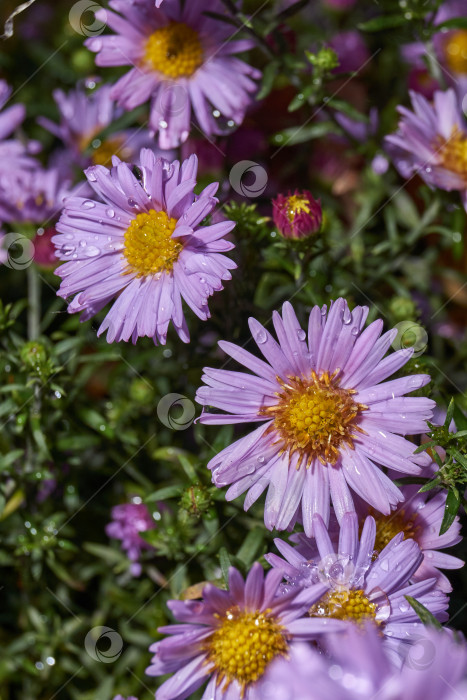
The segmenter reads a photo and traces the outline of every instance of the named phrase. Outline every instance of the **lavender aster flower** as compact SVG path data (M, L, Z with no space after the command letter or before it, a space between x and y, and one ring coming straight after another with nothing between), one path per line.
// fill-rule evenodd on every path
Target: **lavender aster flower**
M422 635L409 650L402 670L394 669L384 652L384 646L376 630L370 626L366 628L364 635L354 626L347 629L345 634L329 635L326 657L307 644L295 645L288 660L280 658L273 662L263 684L261 700L322 700L327 697L336 700L367 700L371 698L382 700L453 700L466 697L465 669L467 661L467 648L465 644L456 643L448 632L425 628Z
M122 547L131 563L130 570L133 576L140 576L142 568L139 562L141 554L144 549L151 549L151 547L145 540L140 537L139 533L154 529L155 524L145 504L136 502L132 502L115 506L112 510L112 522L106 526L106 534L111 538L122 540Z
M461 527L458 516L444 535L439 535L441 523L443 519L447 495L445 491L434 493L434 491L419 493L419 485L408 485L401 488L404 500L390 515L386 516L373 513L376 523L376 532L375 551L380 552L397 533L402 532L405 538L410 538L416 541L424 555L424 559L419 568L412 576L411 581L416 582L435 577L437 581L437 586L447 593L452 592L452 587L448 579L439 569L455 569L460 568L464 565L464 561L452 555L438 551L459 543L462 539L460 532ZM362 503L361 513L366 508Z
M169 321L173 322L179 336L186 343L190 339L182 307L182 298L202 321L209 317L207 298L222 288L222 281L231 279L230 271L237 266L222 253L235 247L223 237L234 228L234 222L227 221L200 228L201 221L213 211L218 200L214 197L218 183L207 186L198 197L192 192L196 184L197 160L194 155L180 166L178 160L172 163L157 157L151 150L143 149L140 155L139 175L135 175L131 165L113 157L114 167L92 166L86 172L87 180L104 202L77 197L68 198L61 218L56 228L60 235L54 237L58 258L68 261L55 272L63 279L58 295L65 297L77 294L68 307L70 313L84 311L82 320L90 319L119 293L98 331L98 335L107 330L107 342L135 340L141 336L149 336L157 343L165 344Z
M24 105L20 104L13 105L7 108L5 106L9 100L12 93L12 89L4 80L0 80L0 170L6 170L10 173L14 170L34 166L35 162L31 157L32 154L36 153L40 150L40 146L36 141L31 141L24 143L16 139L9 138L16 129L21 125L25 118L26 112Z
M121 109L117 109L114 101L111 97L111 86L105 85L92 92L86 91L81 85L67 94L59 89L54 91L53 95L59 109L60 123L56 123L43 117L38 118L38 122L63 142L78 164L83 167L93 164L110 165L112 155L117 155L120 159L132 161L143 146L152 146L148 131L139 129L119 131L102 140L96 137L121 115ZM82 154L92 149L86 156Z
M63 179L63 171L55 166L47 169L41 168L38 163L36 169L22 169L12 172L0 171L0 220L10 223L21 222L30 222L36 224L44 224L56 218L60 212L65 198L70 192L71 182Z
M172 148L187 140L190 130L192 108L202 132L208 135L224 133L220 122L225 119L233 125L240 124L256 90L254 79L260 78L260 73L233 55L249 48L254 44L248 40L227 41L231 32L229 25L204 15L207 10L225 13L225 6L218 0L191 0L181 6L178 1L166 3L162 9L156 9L152 1L134 5L126 0L111 0L109 6L121 14L101 9L95 15L115 31L117 35L93 37L86 41L86 47L97 53L96 64L101 66L132 65L131 69L113 87L111 94L127 111L151 99L150 128L159 134L159 143L162 148Z
M338 620L317 620L303 615L327 588L319 583L309 589L285 595L277 595L282 573L272 570L265 576L261 565L255 563L245 581L235 568L229 570L229 590L221 590L210 583L203 589L203 601L169 601L168 605L175 618L181 623L160 628L160 632L171 636L151 645L150 650L155 654L146 673L151 676L175 673L156 692L156 700L183 700L208 681L202 700L232 700L260 700L263 675L274 658L287 655L297 640L315 638L316 633L337 631L345 628L345 624ZM320 626L323 621L327 627Z
M455 92L451 89L445 92L435 91L433 106L422 95L410 92L414 112L399 106L399 111L402 116L397 133L386 137L387 150L397 168L403 177L407 178L416 172L430 186L450 191L459 189L465 207L467 207L467 130Z
M381 335L382 321L378 320L363 330L368 311L367 307L356 307L351 313L345 300L339 298L329 309L314 307L309 316L308 343L289 302L283 304L283 318L275 311L273 321L279 344L256 319L250 319L251 332L267 363L232 343L221 342L219 347L255 374L205 368L203 378L207 385L198 390L197 399L200 404L228 411L227 415L203 413L199 420L209 424L260 422L260 427L217 454L208 465L217 486L232 484L225 497L230 501L248 490L244 505L247 510L267 487L265 523L268 528L287 529L301 516L306 534L312 536L312 515L317 512L328 522L331 497L338 520L354 507L349 487L380 512L387 514L403 497L400 491L377 465L382 465L405 474L419 474L421 464L430 463L429 455L414 455L414 445L400 436L427 431L426 420L430 419L434 402L424 398L403 397L406 393L423 386L429 381L429 376L420 374L383 382L405 364L412 354L412 349L399 350L383 358L398 332L394 330Z
M426 607L440 620L446 620L448 600L445 594L436 587L436 577L414 584L409 584L410 579L423 561L423 556L417 544L411 539L404 540L403 532L396 535L374 560L376 528L374 519L370 516L365 519L360 540L358 536L358 518L356 513L347 513L342 520L337 551L333 545L323 521L319 514L313 517L318 558L310 561L284 541L276 539L275 543L285 560L273 554L266 555L267 562L283 571L288 582L284 587L285 591L316 585L319 581L327 583L328 589L321 599L310 609L309 614L319 619L333 618L351 621L360 624L370 621L374 623L384 637L388 651L400 654L406 651L405 646L417 638L424 628L417 615L404 597L408 595L415 598Z

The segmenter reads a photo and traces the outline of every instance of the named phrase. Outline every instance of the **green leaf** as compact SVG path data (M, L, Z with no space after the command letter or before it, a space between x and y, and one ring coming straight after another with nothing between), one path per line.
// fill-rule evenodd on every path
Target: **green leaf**
M326 102L326 104L337 111L342 113L352 119L359 122L368 123L368 117L364 114L358 110L349 103L343 100L334 98L329 98Z
M144 498L145 503L151 503L157 501L161 501L172 498L177 497L182 493L183 487L179 485L174 485L165 487L159 489Z
M326 136L328 134L339 134L341 131L334 122L325 121L315 124L311 124L300 127L294 127L286 129L274 135L273 140L273 144L277 146L290 146Z
M449 19L441 23L436 25L436 32L437 32L444 28L449 29L467 29L467 17L463 16L464 17L457 17Z
M231 565L231 561L228 553L225 547L222 547L219 552L219 559L225 584L228 587L229 573L229 569Z
M259 549L264 539L264 529L260 527L256 527L249 532L237 554L237 558L243 562L247 567L251 565L255 559Z
M440 484L440 479L438 476L437 478L425 484L419 489L419 493L421 493L426 492L435 488L439 486Z
M447 430L448 429L454 414L455 406L454 397L453 399L452 397L447 410L446 417L444 422L444 426Z
M358 24L356 27L362 31L373 32L394 28L396 28L405 24L407 20L401 12L400 14L388 15L383 15L372 19L366 22Z
M447 495L444 514L439 533L440 536L447 532L453 523L458 512L461 500L460 493L455 487L451 487L448 492Z
M416 613L422 622L426 625L430 627L434 627L438 629L442 629L442 626L439 622L434 616L426 607L413 597L407 595L404 596Z
M467 418L457 404L456 406L455 404L454 413L454 420L457 428L459 428L462 430L467 430Z
M274 83L276 77L278 72L279 62L278 60L274 60L269 64L268 64L263 73L262 85L256 97L257 100L261 100L265 98L271 91L273 87Z

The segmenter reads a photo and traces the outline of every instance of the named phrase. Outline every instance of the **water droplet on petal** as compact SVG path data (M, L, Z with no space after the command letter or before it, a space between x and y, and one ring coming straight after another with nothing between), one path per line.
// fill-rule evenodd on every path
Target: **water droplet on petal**
M101 253L100 249L95 246L88 246L84 254L88 257L95 257Z
M112 208L108 208L107 210L106 208L106 213L109 218L114 218L115 216L115 212Z
M90 200L86 200L82 203L82 207L85 208L90 209L95 207L96 206L95 202L94 202Z
M300 341L301 341L305 340L306 336L306 332L302 329L298 329L297 332L297 336Z
M261 329L255 334L255 339L257 343L262 344L264 344L267 340L267 334L265 330Z

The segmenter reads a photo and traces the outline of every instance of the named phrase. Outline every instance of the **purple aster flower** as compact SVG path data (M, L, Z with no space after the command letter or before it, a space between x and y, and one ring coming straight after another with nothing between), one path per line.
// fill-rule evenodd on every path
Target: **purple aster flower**
M437 587L448 593L452 591L452 587L448 579L439 569L455 569L460 568L464 565L464 561L452 555L439 551L459 543L462 539L460 532L461 525L458 516L445 534L439 535L440 527L443 520L447 491L419 493L419 485L408 485L401 488L404 500L391 514L386 516L373 513L376 524L376 534L375 551L380 552L397 533L402 532L405 539L410 538L416 541L424 556L423 562L411 578L412 582L422 581L429 578L437 578ZM368 512L367 504L362 504L361 513Z
M24 105L20 104L13 105L7 108L5 106L9 100L12 93L12 90L4 80L0 80L0 170L5 170L10 173L14 170L34 166L35 162L31 155L40 151L40 144L35 141L31 141L23 143L17 139L13 139L9 138L16 129L21 125L25 118L26 112Z
M192 191L196 185L197 160L194 155L182 164L159 158L147 148L140 153L140 167L136 175L132 165L113 158L114 165L110 171L103 166L92 166L85 172L88 181L103 202L73 196L67 199L61 218L56 228L60 235L54 237L58 258L68 261L55 272L63 279L58 294L64 298L77 294L67 308L70 313L84 311L82 321L91 318L118 294L98 331L98 335L107 330L107 342L133 339L134 344L139 336L152 337L155 343L165 344L169 322L172 321L179 336L185 343L190 340L182 306L182 298L201 320L209 318L208 297L223 288L222 281L231 279L230 270L236 267L235 263L222 254L235 246L223 238L236 225L229 221L201 227L201 223L214 209L218 201L214 196L219 184L213 182L196 197Z
M433 106L422 95L410 92L414 112L404 107L398 108L402 118L399 123L399 130L385 139L388 152L401 175L406 178L416 173L430 186L450 191L460 190L465 208L467 205L467 129L454 91L450 89L445 92L435 91Z
M425 432L435 403L428 399L403 396L427 383L430 376L421 374L384 381L403 366L412 355L412 349L402 349L384 357L397 334L396 328L381 336L382 321L378 320L363 330L369 308L357 307L351 312L345 299L337 299L329 308L315 306L310 313L308 335L301 329L290 302L283 305L283 318L275 311L272 319L280 343L255 319L250 319L250 330L267 363L234 344L221 342L219 347L255 374L205 368L203 379L207 383L196 392L198 403L230 412L226 415L203 413L199 421L210 424L260 422L260 427L214 456L208 465L217 486L232 484L225 497L230 501L248 490L244 505L247 510L268 487L264 521L268 528L287 529L300 515L307 535L312 536L312 514L319 513L328 523L331 497L338 520L354 507L349 487L380 512L387 514L403 497L401 492L377 465L382 465L405 474L419 474L421 465L430 463L428 454L414 455L415 445L400 436Z
M111 165L111 156L116 155L122 160L133 161L143 147L149 147L153 144L147 129L135 129L115 132L103 140L96 137L121 115L121 110L116 108L115 103L111 96L111 86L104 85L93 92L86 91L82 86L72 90L67 94L59 89L54 91L53 95L59 110L60 120L59 124L42 117L38 118L39 123L57 137L62 140L81 168L92 164Z
M34 224L46 224L57 217L62 208L65 197L70 194L71 181L64 180L62 169L57 167L41 168L38 163L35 169L22 169L9 172L0 170L0 220L13 224L19 222L30 222Z
M141 538L139 533L154 529L155 524L145 504L137 501L141 499L134 499L132 502L115 506L112 510L112 516L113 520L106 527L106 534L111 538L122 540L122 548L126 553L131 563L130 570L133 576L138 577L141 573L142 568L139 561L143 549L153 549L145 540Z
M155 654L146 673L151 676L175 673L156 692L156 700L182 700L209 681L201 700L241 700L260 700L263 677L271 661L280 656L287 656L296 641L315 638L317 634L345 629L346 624L339 620L325 620L326 627L320 626L323 621L306 616L307 609L327 590L321 582L305 590L284 595L278 595L282 572L272 571L265 575L261 565L255 563L245 581L235 568L229 570L229 590L221 590L210 583L203 589L203 601L169 601L168 606L179 624L162 627L159 631L170 636L152 645L150 649Z
M409 650L402 670L394 669L384 652L384 648L377 630L368 626L363 634L354 626L350 626L344 634L330 635L327 644L327 656L320 654L317 650L306 644L295 645L288 659L279 658L272 663L263 684L261 700L322 700L327 697L336 700L367 700L371 698L379 700L453 700L466 697L465 669L467 662L467 648L465 644L457 643L448 632L425 628L423 633Z
M312 193L306 190L300 192L296 189L294 193L287 196L280 194L273 200L273 220L279 231L284 237L297 239L309 236L318 232L322 223L322 211L320 201L313 198Z
M333 544L323 521L319 515L313 516L317 555L314 559L308 559L287 543L276 538L275 543L284 559L272 554L265 555L268 563L284 572L287 583L283 588L284 592L313 586L320 582L327 584L327 591L309 612L312 617L323 620L331 618L351 621L360 625L368 621L373 622L384 637L387 651L402 656L408 646L425 628L404 596L413 596L440 620L447 620L448 599L445 594L436 587L436 577L413 584L408 583L424 559L417 543L410 539L404 540L404 533L398 533L374 560L376 529L375 520L370 515L364 522L360 539L358 535L358 516L354 513L347 513L342 520L337 548Z
M134 5L126 0L111 0L109 6L121 14L100 9L95 15L115 31L117 35L93 37L86 41L86 46L97 54L96 63L100 66L132 65L131 69L113 87L111 95L127 111L151 99L150 129L159 135L159 145L163 148L174 148L187 139L190 131L192 108L202 132L208 135L224 133L223 123L227 120L228 129L241 122L257 88L254 80L261 76L259 72L233 55L251 48L254 44L249 40L228 41L231 29L228 24L211 18L203 13L208 10L225 13L225 6L218 0L191 0L181 6L178 0L166 3L162 9L156 9L152 1Z

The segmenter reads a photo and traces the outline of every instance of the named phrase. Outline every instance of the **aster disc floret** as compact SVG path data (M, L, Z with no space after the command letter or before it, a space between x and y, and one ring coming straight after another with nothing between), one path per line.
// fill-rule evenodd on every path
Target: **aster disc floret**
M317 514L313 517L317 551L316 559L307 559L287 543L278 539L274 542L285 559L273 554L266 555L267 562L284 572L286 578L285 591L313 586L320 582L328 584L328 591L309 610L310 616L324 620L331 618L349 621L361 626L369 622L373 623L384 637L386 646L398 654L405 651L405 645L414 641L423 629L423 625L404 596L414 597L441 620L447 619L446 611L448 603L446 595L436 587L436 577L414 584L408 583L423 561L423 555L419 547L413 540L405 539L403 533L396 535L374 559L376 534L375 520L370 516L365 520L360 540L358 536L358 517L356 513L347 513L342 520L337 548L333 544L321 517Z
M260 427L217 454L208 465L216 486L231 484L226 496L229 501L247 491L244 507L248 509L267 487L265 523L268 528L287 529L301 516L306 534L312 536L312 514L319 513L328 523L331 498L338 520L354 507L350 489L381 513L387 514L404 496L379 466L384 466L405 474L419 474L422 465L431 463L428 454L414 454L415 445L401 436L425 432L435 403L427 398L403 396L425 385L431 378L422 374L384 381L405 364L412 354L412 349L402 349L384 357L397 333L395 329L382 335L382 321L376 320L364 330L368 309L358 306L351 312L345 299L337 299L330 308L314 306L309 317L308 335L300 326L290 303L284 303L282 317L275 311L273 321L279 342L255 319L250 319L251 332L266 362L232 343L221 342L220 346L226 353L249 369L254 374L204 368L205 385L197 391L197 402L225 411L228 415L204 412L199 421L210 424L261 422Z
M128 110L151 100L150 129L159 134L160 148L173 148L186 141L190 132L193 111L200 128L206 135L221 134L240 124L256 90L259 72L234 55L252 47L255 43L248 39L230 41L231 28L228 24L208 16L206 11L226 14L225 5L219 0L191 0L185 3L167 2L158 10L152 1L131 3L126 0L111 0L109 4L113 11L99 10L95 15L117 34L90 38L86 42L87 48L97 53L96 63L101 66L131 65L129 72L117 81L111 90L111 96L124 108Z
M210 583L203 589L203 601L170 601L168 605L175 618L181 623L160 628L160 632L169 636L149 648L155 654L146 673L152 676L174 673L156 692L157 700L183 700L208 681L202 700L208 700L214 697L218 700L260 700L262 696L262 685L271 662L280 657L286 658L298 639L311 639L325 630L318 621L307 615L307 611L325 592L326 586L320 583L308 589L284 595L278 594L282 573L271 570L266 576L260 564L254 564L245 581L235 568L229 570L229 590L221 590ZM326 632L345 630L345 623L338 620L328 620Z
M181 164L158 158L150 149L142 149L139 159L140 165L136 168L114 156L111 171L103 166L93 166L85 171L88 181L102 201L78 197L67 198L54 240L58 257L66 262L55 272L63 279L58 295L65 297L76 295L67 308L70 313L83 311L82 320L88 320L118 295L98 331L98 335L107 330L107 342L150 337L157 343L165 344L169 322L172 321L179 336L185 342L189 342L189 334L182 307L182 298L201 320L209 318L208 297L223 288L222 281L231 279L230 270L237 266L223 254L235 246L223 238L235 227L233 222L227 221L200 227L201 222L213 211L218 201L214 196L218 186L215 182L196 195L197 157L192 156Z
M467 127L456 94L452 88L444 92L435 91L432 104L420 94L411 91L413 112L404 107L399 107L399 111L402 116L397 133L386 137L387 149L400 173L406 178L418 173L430 186L450 191L459 190L463 199L464 206L467 206Z

